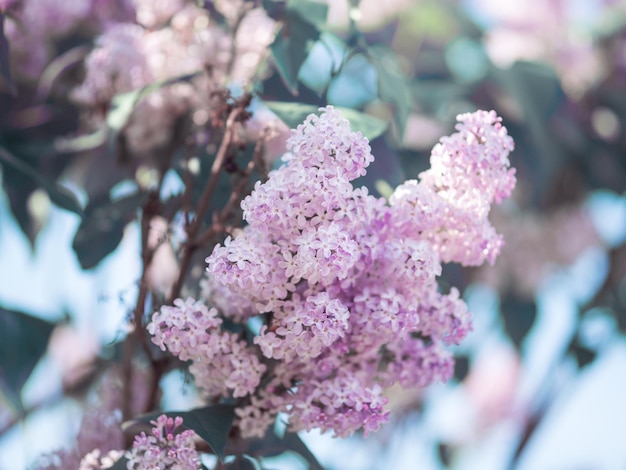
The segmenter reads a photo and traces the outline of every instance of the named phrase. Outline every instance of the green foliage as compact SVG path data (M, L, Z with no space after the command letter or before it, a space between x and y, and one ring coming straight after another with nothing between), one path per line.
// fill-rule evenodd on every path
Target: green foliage
M350 121L351 129L356 132L360 132L370 140L372 140L384 133L387 128L387 123L377 118L352 109L342 107L338 107L344 117ZM299 124L301 124L308 115L312 113L317 113L319 108L317 106L298 103L292 103L268 101L264 103L273 112L291 128L295 128Z
M321 29L325 26L328 13L328 4L313 0L289 0L287 3L287 13L291 12L298 15L302 18L311 23L320 29Z
M381 45L373 45L368 48L367 54L372 63L375 67L378 74L378 94L381 100L391 103L395 108L395 122L398 128L399 135L403 136L407 120L413 107L413 101L410 86L410 80L400 66L396 54L388 47Z
M248 442L247 453L254 456L265 457L271 457L278 456L289 451L294 452L302 456L309 466L309 470L323 470L323 468L314 455L299 437L296 433L285 432L281 438L274 429L269 428L264 437L260 439L250 439Z
M492 76L513 99L521 110L527 127L526 132L530 137L536 149L536 156L533 163L538 167L534 173L535 195L538 198L550 190L556 174L565 163L567 156L558 139L556 139L550 125L554 116L559 110L565 99L558 77L552 69L545 65L529 62L517 62L507 70L492 69Z
M0 163L9 165L14 169L30 178L49 194L50 200L58 206L64 209L82 215L82 209L72 192L55 182L49 179L27 163L14 155L4 148L0 146Z
M386 180L380 179L375 181L375 185L376 189L381 196L387 200L388 200L393 193L394 189Z
M109 470L127 470L127 466L128 460L126 457L122 456Z
M94 268L108 255L115 250L122 238L125 226L135 217L137 210L145 199L145 194L134 194L115 201L108 199L91 201L86 208L84 217L75 235L72 245L81 266L85 270Z
M0 77L2 77L12 93L16 93L16 88L13 82L10 69L9 62L10 61L9 54L9 44L5 36L4 31L4 22L5 16L1 10L0 13Z
M230 470L256 470L259 468L255 462L251 457L244 455L237 455L235 460L225 465L224 468Z
M327 5L321 3L305 0L293 0L288 2L282 20L282 25L278 31L270 48L275 61L278 72L286 85L293 94L298 94L298 74L302 65L305 61L313 45L320 37L319 24L324 22L327 14Z
M469 357L466 355L455 355L454 372L454 378L459 382L463 381L469 372Z
M574 357L579 368L581 369L592 363L595 359L597 355L597 352L590 348L585 346L579 342L577 338L574 338L570 344L568 348L567 352Z
M515 346L519 350L522 342L532 327L536 318L536 305L534 301L515 296L511 294L507 296L502 300L500 308L505 331Z
M47 349L48 340L55 325L49 322L29 315L20 311L11 310L0 307L0 389L21 413L22 407L20 393L23 386L31 374L35 366Z

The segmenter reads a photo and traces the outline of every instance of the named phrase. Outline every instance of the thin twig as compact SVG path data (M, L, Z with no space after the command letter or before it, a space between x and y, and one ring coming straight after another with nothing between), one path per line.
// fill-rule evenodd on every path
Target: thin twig
M187 242L184 247L179 270L179 275L173 286L167 303L170 304L180 295L181 288L191 263L192 256L197 246L195 242L195 239L202 225L211 200L218 183L219 174L223 166L229 147L232 142L235 135L235 124L240 114L244 111L240 106L236 106L230 113L226 122L224 136L212 166L208 183L205 187L198 203L194 219L187 231Z

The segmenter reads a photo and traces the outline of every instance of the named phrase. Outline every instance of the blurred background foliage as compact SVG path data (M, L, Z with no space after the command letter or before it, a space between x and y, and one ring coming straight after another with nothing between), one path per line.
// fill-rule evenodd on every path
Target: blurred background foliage
M447 388L463 390L465 403L476 412L457 434L423 425L436 466L462 468L490 431L507 421L515 430L504 455L492 469L516 466L561 395L563 370L569 371L571 384L615 341L623 341L626 322L626 4L618 0L535 0L524 2L485 0L373 0L328 2L263 0L260 5L278 25L264 71L252 85L251 114L272 112L293 128L310 112L328 104L344 108L354 127L370 137L375 160L361 183L380 196L428 167L430 149L442 135L450 133L457 114L478 109L495 109L517 144L511 159L519 181L513 198L492 213L495 228L505 235L506 246L494 267L471 269L447 265L441 280L442 289L458 286L476 313L476 332L458 351L454 382ZM0 165L5 199L14 220L36 256L39 236L57 209L73 213L79 222L70 244L82 270L91 271L116 251L148 196L141 179L165 159L174 158L170 171L183 181L187 125L184 121L150 163L138 163L124 146L123 133L137 103L153 90L193 78L187 74L118 96L106 110L104 128L88 128L68 94L84 77L82 63L98 30L93 24L80 24L49 40L46 64L38 76L20 73L19 61L28 56L6 33L10 19L18 16L8 2L0 20L0 86ZM22 388L45 351L54 325L24 305L10 305L0 297L0 431L4 436L30 411L21 401ZM436 393L396 393L394 423L374 438L387 443L415 416L428 417L442 400ZM540 350L536 338L543 330L538 319L562 315L562 305L545 299L567 287L575 315L565 329L548 339L561 345ZM58 312L52 313L57 329L70 325L74 317L98 312ZM235 182L221 179L214 208L223 207ZM95 361L115 360L115 342L98 345ZM200 154L200 169L193 177L206 180L214 154ZM248 145L234 158L240 168L252 158L253 146ZM223 20L212 2L201 2L217 22ZM175 191L161 200L175 208L181 195ZM336 468L360 468L341 464L327 455L326 465ZM545 360L540 373L533 374L538 354ZM0 260L5 280L13 268ZM5 217L0 223L4 232L12 226ZM84 382L71 389L79 397ZM129 181L134 191L120 191ZM626 372L622 369L622 386L626 385Z

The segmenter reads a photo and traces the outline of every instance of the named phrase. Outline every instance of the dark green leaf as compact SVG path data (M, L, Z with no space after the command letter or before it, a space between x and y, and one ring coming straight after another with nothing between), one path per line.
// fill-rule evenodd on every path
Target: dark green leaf
M326 23L328 12L328 4L310 0L289 0L287 7L288 11L296 13L302 18L315 25L321 29Z
M279 22L283 17L286 10L286 0L262 0L261 4L267 15L271 18Z
M163 414L173 418L180 417L183 419L183 427L193 430L201 438L208 443L215 453L218 458L223 462L227 440L235 415L234 410L234 406L222 404L193 409L189 411L157 412L142 416L137 418L136 421L147 423Z
M441 442L437 444L438 456L442 464L446 467L450 467L452 460L452 450L450 446L445 443Z
M235 415L233 406L227 405L216 405L196 409L180 414L184 421L184 426L195 431L198 435L209 444L219 459L223 462L224 456L224 451L226 446L227 440Z
M283 23L270 47L279 73L286 85L293 94L298 94L298 74L313 45L320 38L320 31L314 23L316 18L321 16L320 10L316 7L304 6L305 3L310 4L315 2L295 2L293 6L290 2L285 13ZM311 19L303 15L307 9L316 11ZM296 6L299 3L303 5Z
M381 135L386 129L388 124L377 118L349 108L338 107L337 109L342 113L344 117L350 121L351 129L355 132L360 132L369 139L372 140ZM309 114L315 114L319 112L319 108L313 105L297 103L275 102L269 101L264 104L291 128L296 128L299 123L300 125Z
M68 153L81 152L95 149L101 146L106 142L107 138L106 130L102 128L90 134L70 138L60 137L54 141L54 147L56 151Z
M0 77L2 77L8 86L11 93L16 93L16 89L12 79L9 63L10 62L9 51L9 44L5 36L4 31L4 21L5 17L2 11L0 11Z
M398 62L395 54L390 48L380 45L376 45L368 48L367 53L378 74L378 92L379 98L383 101L391 103L395 108L395 120L400 136L402 137L405 129L407 120L413 107L413 101L409 79L400 66Z
M250 439L248 442L248 453L255 456L270 457L277 456L289 451L294 452L302 456L309 465L309 470L323 470L323 468L314 455L299 437L297 434L286 431L282 438L275 433L274 429L269 429L263 438L259 439Z
M575 339L569 346L568 352L573 355L576 360L578 367L581 369L585 367L594 361L597 355L597 352L581 344Z
M225 469L234 470L257 470L259 467L250 457L242 455L238 455L233 462L225 465Z
M49 337L54 327L52 323L26 314L19 311L10 310L0 307L0 387L20 410L21 408L20 393L21 389L39 360L46 350Z
M464 355L455 356L454 371L454 378L460 382L464 380L467 375L469 371L469 360L468 356Z
M530 137L535 148L530 156L535 155L528 164L537 168L533 173L533 182L535 187L534 196L538 200L545 196L546 192L553 189L555 175L560 171L567 156L558 139L555 139L554 130L552 126L553 119L565 101L565 95L561 87L559 78L549 66L531 62L517 62L505 70L494 68L491 72L495 80L500 83L505 92L515 100L523 113L523 119L527 126L525 131Z
M83 269L90 269L96 266L117 247L122 238L124 228L135 216L137 210L146 197L142 194L135 194L113 202L109 200L101 201L92 201L85 210L85 214L72 243L73 248Z
M8 165L31 178L48 193L50 200L58 206L66 210L82 215L82 209L72 192L53 181L51 181L28 164L15 156L5 149L0 146L0 162Z
M109 133L108 135L109 147L114 156L116 153L116 146L120 133L127 124L137 104L142 98L159 89L172 84L190 80L200 74L200 72L195 72L152 83L132 91L116 95L113 99L111 109L107 114L106 121Z
M508 296L503 299L501 303L501 312L505 330L507 334L518 349L532 326L536 317L536 305L534 301L514 296Z
M2 167L2 185L8 199L9 207L14 218L25 237L30 241L31 249L35 249L35 243L40 227L28 207L28 202L33 192L37 190L38 186L34 180L30 177L8 165L3 166L0 162L0 167Z
M325 470L322 466L318 461L315 456L308 448L300 438L297 434L288 432L287 431L283 437L283 441L289 450L291 450L297 453L303 457L309 465L309 470Z
M128 460L126 457L122 456L113 466L108 469L111 470L127 470L127 466Z

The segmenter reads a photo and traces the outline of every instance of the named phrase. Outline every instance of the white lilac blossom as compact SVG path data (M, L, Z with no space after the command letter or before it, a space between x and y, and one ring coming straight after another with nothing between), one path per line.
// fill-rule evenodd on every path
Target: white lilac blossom
M194 441L195 433L191 430L180 430L184 420L180 417L172 418L162 414L156 421L151 421L153 427L151 436L143 433L135 437L132 449L124 454L128 460L127 466L128 470L197 470L201 468L201 463Z
M246 228L214 249L207 259L209 277L204 289L224 316L241 323L256 315L264 322L253 341L258 349L220 331L218 311L194 300L177 300L174 307L162 307L148 327L155 343L183 360L192 360L191 370L200 387L216 396L229 393L238 398L237 423L243 436L261 436L280 411L288 415L292 430L320 429L344 437L363 427L366 434L376 430L387 418L383 388L397 383L405 387L424 387L434 382L447 380L453 372L453 359L445 344L460 342L471 329L471 317L456 288L442 294L435 279L441 274L441 261L455 261L469 266L493 261L503 243L487 220L490 205L508 197L515 183L514 172L509 169L508 154L514 143L493 111L459 115L458 132L442 139L432 152L431 169L399 187L388 202L370 195L366 188L353 188L351 181L363 175L373 159L367 138L351 131L348 121L329 105L319 117L311 114L289 139L285 165L271 172L266 183L259 183L242 204ZM223 377L215 369L215 358L227 352L232 355ZM222 388L210 381L219 376Z
M117 450L113 450L103 455L99 448L94 450L86 454L82 459L79 464L78 470L102 470L110 468L124 455L124 451Z

